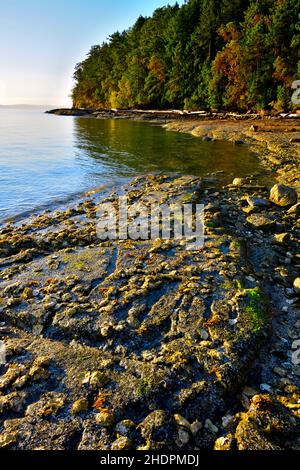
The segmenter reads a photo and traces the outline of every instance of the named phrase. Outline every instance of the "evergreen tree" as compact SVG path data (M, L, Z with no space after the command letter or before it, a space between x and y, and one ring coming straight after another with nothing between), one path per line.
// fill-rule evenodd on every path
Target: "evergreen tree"
M300 0L188 0L180 7L176 5L157 9L150 18L140 17L129 30L111 35L103 45L92 47L86 59L76 66L74 75L73 106L98 108L105 107L177 107L191 109L228 109L245 111L252 110L271 110L278 111L291 108L292 82L300 77Z

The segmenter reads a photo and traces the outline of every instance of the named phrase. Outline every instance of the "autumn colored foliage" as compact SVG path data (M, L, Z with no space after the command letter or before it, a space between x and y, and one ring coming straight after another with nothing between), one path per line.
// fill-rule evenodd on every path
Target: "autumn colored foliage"
M74 107L107 108L150 108L221 109L244 111L259 111L268 110L277 112L292 109L291 88L293 81L300 78L300 0L188 0L181 8L177 5L157 9L151 18L140 17L129 30L112 34L105 43L92 47L86 59L77 65L74 76L75 83L72 95Z

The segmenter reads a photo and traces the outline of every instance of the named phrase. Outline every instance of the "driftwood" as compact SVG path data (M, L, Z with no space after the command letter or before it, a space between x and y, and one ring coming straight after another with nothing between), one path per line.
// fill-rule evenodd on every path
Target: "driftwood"
M274 119L300 119L300 114L294 112L282 113L278 114L275 116L263 116L257 113L250 113L242 114L234 112L214 112L202 110L198 111L179 110L175 109L167 110L121 109L112 108L102 109L63 108L61 109L54 109L46 112L52 114L66 116L110 118L111 117L118 118L130 118L135 117L139 119L175 120L178 119L197 119L201 120L206 119L222 120L226 119L239 120L249 120Z

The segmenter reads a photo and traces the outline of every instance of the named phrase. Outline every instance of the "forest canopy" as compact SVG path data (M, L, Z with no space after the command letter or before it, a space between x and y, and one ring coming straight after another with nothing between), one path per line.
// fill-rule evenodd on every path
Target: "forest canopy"
M292 109L292 82L300 78L300 0L187 0L183 6L167 6L156 10L151 17L140 17L130 29L112 34L102 45L93 46L85 60L77 65L74 75L75 83L72 93L73 107L96 108L183 108L191 110L204 109L250 111L270 110L276 112Z

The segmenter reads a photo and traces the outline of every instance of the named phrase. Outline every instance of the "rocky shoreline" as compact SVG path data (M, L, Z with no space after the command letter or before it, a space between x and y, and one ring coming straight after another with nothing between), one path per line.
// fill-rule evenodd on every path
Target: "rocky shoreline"
M186 240L123 241L101 242L96 235L96 213L100 203L111 202L117 207L118 195L116 191L100 196L92 193L60 210L47 211L22 221L7 224L0 229L0 395L0 449L83 450L171 449L176 450L213 449L217 450L300 449L300 316L299 191L299 149L300 127L297 120L255 120L255 125L247 119L213 119L200 116L163 116L156 113L150 119L165 125L169 131L189 132L207 141L217 139L234 141L238 145L249 145L280 183L271 190L253 177L234 180L232 185L221 187L208 187L195 177L153 175L137 178L124 189L130 203L150 204L154 200L163 203L205 203L205 247L195 252L186 250ZM68 110L56 110L55 114L66 115ZM98 118L117 117L101 113ZM141 115L132 118L151 120Z
M203 111L193 112L178 110L161 111L155 110L132 110L108 109L104 110L82 109L55 109L46 112L60 116L69 116L98 119L126 119L150 122L160 124L170 131L188 133L206 140L224 140L231 141L239 145L247 144L268 170L272 170L276 179L283 184L290 184L300 193L300 113L282 113L277 116L265 116L258 114L241 114L230 112L207 112Z
M234 142L241 145L245 144L249 146L257 156L264 166L274 174L275 179L282 184L292 185L300 195L300 121L294 118L288 119L276 119L268 118L256 120L254 125L251 122L228 119L224 121L214 120L206 120L200 123L192 120L188 120L184 122L179 122L173 121L165 124L166 129L172 131L190 133L193 135L206 140L226 140Z
M0 230L0 259L1 273L0 296L0 340L6 361L0 368L0 447L13 449L82 450L170 449L175 450L219 449L300 449L300 374L297 351L300 334L299 289L299 206L295 190L280 186L270 188L259 185L252 179L236 179L233 184L220 189L204 188L198 177L154 176L137 177L125 190L129 203L151 204L153 198L161 203L192 202L205 204L206 246L196 252L186 250L186 240L123 241L101 242L96 235L96 211L100 202L112 202L117 208L118 194L114 191L99 201L91 195L65 210L44 213L19 223L7 225Z

